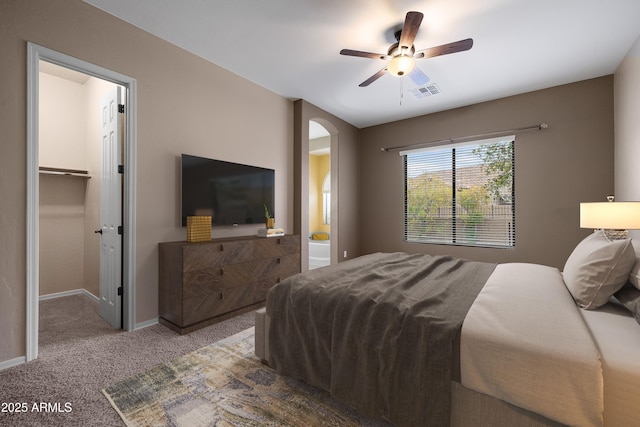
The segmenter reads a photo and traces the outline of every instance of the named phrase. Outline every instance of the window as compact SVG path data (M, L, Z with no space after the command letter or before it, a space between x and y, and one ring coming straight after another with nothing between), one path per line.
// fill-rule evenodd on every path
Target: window
M323 224L328 225L330 224L330 219L331 205L330 201L331 191L331 184L330 171L325 177L323 181L322 187L323 199Z
M514 136L405 151L399 153L403 157L405 190L404 211L404 238L407 242L507 248L515 246L514 144Z

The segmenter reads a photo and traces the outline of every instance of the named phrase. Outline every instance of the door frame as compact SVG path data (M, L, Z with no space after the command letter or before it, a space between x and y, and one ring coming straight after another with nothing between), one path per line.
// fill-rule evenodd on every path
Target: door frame
M123 328L127 330L135 329L135 307L136 201L136 136L137 118L136 79L27 41L27 163L26 167L27 177L26 278L26 362L37 359L38 353L39 294L39 121L39 61L42 60L108 81L125 87L126 92L124 164L123 225L124 229L122 246L123 254L122 272L123 282Z

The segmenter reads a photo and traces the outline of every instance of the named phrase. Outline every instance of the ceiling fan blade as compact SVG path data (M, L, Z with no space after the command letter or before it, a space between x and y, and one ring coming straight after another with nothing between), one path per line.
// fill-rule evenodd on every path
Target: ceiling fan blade
M430 80L430 78L425 74L417 67L414 67L412 71L411 71L409 75L413 81L416 85L421 86L427 84Z
M372 83L386 73L387 71L386 67L385 67L369 78L360 84L359 87L365 87Z
M348 49L342 49L340 52L341 55L361 57L377 59L389 59L389 56L385 54L372 53Z
M473 39L470 38L462 40L430 48L419 51L414 54L414 59L418 59L427 58L450 54L468 50L472 48L473 44Z
M423 18L423 14L419 12L411 11L407 13L401 32L399 43L399 47L405 47L408 49L412 47L416 36Z

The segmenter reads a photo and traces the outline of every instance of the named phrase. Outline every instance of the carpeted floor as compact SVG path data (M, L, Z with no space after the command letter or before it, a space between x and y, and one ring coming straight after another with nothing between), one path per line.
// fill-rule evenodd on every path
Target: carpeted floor
M159 324L131 332L114 331L98 316L98 305L86 296L78 295L40 302L40 336L39 359L0 372L0 426L124 426L123 422L102 393L102 389L165 362L244 330L254 325L254 313L248 313L191 333L181 336ZM2 411L11 409L12 413Z

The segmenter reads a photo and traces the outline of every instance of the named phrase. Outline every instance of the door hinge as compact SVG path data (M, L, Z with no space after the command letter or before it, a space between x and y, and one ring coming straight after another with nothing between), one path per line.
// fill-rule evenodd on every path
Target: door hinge
M124 174L124 165L118 165L117 170L119 174Z
M118 113L124 113L125 111L125 105L123 104L118 104Z
M119 235L123 235L123 230L124 230L122 225L118 226L118 233Z
M123 287L118 287L117 290L117 294L118 296L122 296L123 294Z

